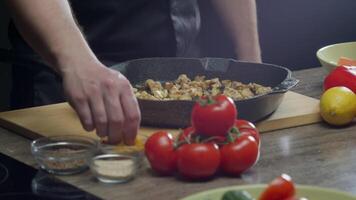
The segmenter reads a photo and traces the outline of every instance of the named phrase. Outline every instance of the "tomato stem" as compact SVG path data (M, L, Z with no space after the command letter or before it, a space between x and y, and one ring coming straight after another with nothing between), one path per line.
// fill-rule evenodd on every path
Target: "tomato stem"
M210 96L207 100L207 103L208 105L213 104L215 103L215 99L214 101Z
M201 143L206 143L212 141L216 139L217 139L221 138L217 136L211 136L213 137L209 137L201 141Z
M240 132L238 127L234 126L235 127L232 127L229 131L227 135L227 141L231 143L235 141L236 138L240 136L241 133Z
M185 141L189 144L191 143L191 133L189 133L188 136L184 135L183 136Z
M175 150L179 148L182 144L186 143L186 140L184 135L182 134L184 133L182 129L179 129L179 131L178 135L175 139L174 144L174 148ZM185 141L180 141L181 136L182 138L183 136Z
M234 134L230 132L227 134L227 139L228 143L233 143L235 139L234 136Z
M179 129L179 132L177 137L176 137L174 142L177 143L179 142L179 138L181 138L183 134L183 130L181 129Z
M214 97L208 96L203 96L197 101L201 107L203 107L207 105L215 104L217 102L212 98Z
M201 107L205 107L203 106L207 105L207 98L206 100L205 96L201 97L201 98L197 100L197 102Z
M188 144L187 143L186 141L180 141L174 144L174 150L176 150L181 146L184 144Z
M229 132L230 133L238 135L240 134L239 128L235 127L232 127Z
M201 136L199 135L197 135L195 139L196 144L197 143L200 143Z

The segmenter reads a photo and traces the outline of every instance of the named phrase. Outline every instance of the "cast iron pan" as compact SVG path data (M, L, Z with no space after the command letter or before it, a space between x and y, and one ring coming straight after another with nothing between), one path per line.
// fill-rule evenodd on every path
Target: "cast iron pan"
M213 78L217 77L221 80L226 79L238 81L245 83L253 82L272 87L273 91L269 94L257 96L250 99L235 101L238 111L238 118L245 119L254 122L261 120L274 112L280 104L286 91L290 89L298 83L297 79L291 77L291 71L283 67L270 64L263 64L243 62L239 62L232 59L214 58L204 58L200 59L192 58L147 58L143 59L132 60L112 66L112 68L121 72L128 78L132 85L140 84L144 83L147 79L152 79L158 81L171 81L177 79L178 75L183 74L187 74L191 79L197 75L204 75L208 78ZM159 101L138 99L142 117L142 125L160 127L183 128L190 125L190 116L194 101L182 100Z

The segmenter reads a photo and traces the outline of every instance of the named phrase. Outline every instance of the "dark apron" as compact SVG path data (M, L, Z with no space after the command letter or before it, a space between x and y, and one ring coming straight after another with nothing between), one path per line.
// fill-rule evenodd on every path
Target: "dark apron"
M132 59L148 57L168 57L177 56L188 57L195 56L192 52L192 48L199 29L200 22L200 18L196 0L183 1L179 0L106 0L102 1L94 0L71 0L70 2L75 16L90 46L96 55L105 65L109 66L116 63ZM13 65L13 87L11 97L11 105L13 109L61 102L65 101L60 77L47 67L39 64L38 66L31 65L29 66ZM31 54L37 56L21 37L13 23L10 23L9 30L9 35L10 41L15 52L19 54Z

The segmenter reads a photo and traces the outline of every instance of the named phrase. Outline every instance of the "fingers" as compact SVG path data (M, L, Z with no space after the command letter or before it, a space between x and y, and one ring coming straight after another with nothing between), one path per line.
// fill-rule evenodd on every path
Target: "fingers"
M104 95L104 102L106 110L108 122L108 135L109 143L114 144L118 143L121 141L122 137L122 127L124 123L124 116L122 108L120 102L118 92L118 81L112 80L111 82L110 80L105 84L107 89Z
M71 102L71 104L74 108L76 111L78 115L80 120L83 127L86 131L90 131L94 130L94 126L90 109L88 102L85 98L81 97L81 98L75 100Z
M84 129L87 131L91 131L95 128L94 126L92 117L90 109L88 102L88 100L84 94L82 93L84 92L77 92L82 90L75 87L68 87L66 83L68 82L64 81L64 92L68 98L69 103L73 108L76 112Z
M101 90L97 85L93 85L91 91L92 93L89 99L89 104L91 112L92 117L95 125L96 131L98 136L102 137L107 136L107 115L105 107Z
M121 104L122 106L125 119L124 125L122 130L123 134L123 137L125 144L129 145L133 145L135 142L135 138L138 132L139 127L141 118L140 112L136 97L134 95L131 87L128 81L127 80L127 84L122 85L122 92L120 95Z

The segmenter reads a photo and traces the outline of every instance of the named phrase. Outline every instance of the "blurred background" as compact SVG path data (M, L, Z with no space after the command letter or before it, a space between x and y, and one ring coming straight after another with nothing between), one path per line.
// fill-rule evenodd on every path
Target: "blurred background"
M0 62L0 111L7 110L9 106L9 97L11 85L11 70L10 65L6 64L4 64ZM7 27L9 19L9 15L3 1L0 1L0 47L3 48L9 48L9 44L7 36Z
M259 27L263 61L267 63L271 63L281 65L296 70L320 66L316 58L315 54L318 48L331 44L348 41L356 41L356 11L356 0L350 0L271 0L267 1L263 0L257 0ZM202 27L199 40L202 56L223 57L234 57L233 53L232 46L221 24L221 22L209 2L205 0L200 0L200 5L202 17ZM11 69L9 65L0 63L0 111L8 110L10 89L11 89ZM0 1L0 48L9 48L9 43L7 39L7 29L9 17L8 13L3 1Z

